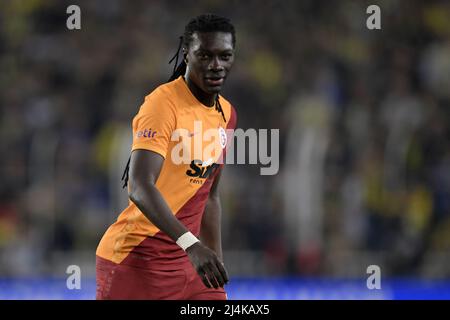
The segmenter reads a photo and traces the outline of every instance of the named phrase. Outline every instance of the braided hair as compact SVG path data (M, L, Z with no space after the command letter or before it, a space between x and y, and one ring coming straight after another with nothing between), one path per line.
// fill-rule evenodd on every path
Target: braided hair
M182 47L188 48L193 38L193 34L197 32L203 33L210 32L221 32L230 33L232 36L232 43L234 48L236 40L235 33L235 28L229 19L213 14L202 14L190 20L188 24L185 26L184 35L179 37L179 44L175 55L170 59L169 64L175 60L173 71L168 81L170 82L185 74L187 66L184 58L178 65L179 54ZM124 181L123 188L127 188L129 177L129 170L131 157L130 155L121 180ZM226 119L222 107L219 100L219 95L217 95L215 102L215 110L221 114L226 123Z

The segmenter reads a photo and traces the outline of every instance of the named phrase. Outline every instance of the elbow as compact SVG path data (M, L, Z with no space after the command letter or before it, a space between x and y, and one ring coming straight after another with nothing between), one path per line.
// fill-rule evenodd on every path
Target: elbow
M130 200L134 203L136 203L137 199L136 195L136 191L132 190L128 190L128 196L129 200Z
M138 204L139 202L139 191L140 187L138 182L137 184L137 181L131 181L131 178L129 182L128 193L128 197L133 203Z
M149 199L153 198L152 191L154 186L152 183L144 182L145 181L135 179L133 180L130 179L128 191L128 198L135 204L139 207L140 207L143 202L148 203L148 199Z

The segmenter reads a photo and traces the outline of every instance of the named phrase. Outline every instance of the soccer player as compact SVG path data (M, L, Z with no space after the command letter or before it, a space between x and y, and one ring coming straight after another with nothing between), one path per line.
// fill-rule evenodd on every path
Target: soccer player
M133 139L131 156L124 174L129 196L129 205L119 216L116 222L110 226L99 243L96 254L97 299L194 299L199 300L214 299L221 300L226 299L224 286L229 280L223 263L221 243L221 209L218 187L223 163L220 159L225 151L227 129L236 129L236 112L230 103L219 94L234 61L235 37L234 27L228 19L210 14L205 14L192 19L186 26L176 57L182 46L183 60L178 66L176 60L173 74L168 83L161 85L148 95L133 120ZM207 132L212 133L214 150L213 157L205 156L209 144L202 143L201 158L196 158L198 153L186 151L194 145L194 141ZM180 161L179 154L191 161Z

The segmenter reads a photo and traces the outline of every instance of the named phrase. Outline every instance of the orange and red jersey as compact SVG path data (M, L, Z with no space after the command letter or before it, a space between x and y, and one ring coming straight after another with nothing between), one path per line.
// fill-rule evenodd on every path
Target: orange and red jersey
M220 160L226 139L223 135L226 129L236 129L236 112L230 103L220 95L219 100L223 111L223 115L214 107L208 107L199 102L191 92L183 78L178 79L160 86L147 96L138 113L133 120L133 139L132 150L142 149L156 152L165 158L156 186L174 215L195 235L199 236L202 217L211 186L221 167ZM176 243L154 225L136 206L133 202L129 201L129 205L119 216L116 222L109 227L98 245L96 254L100 257L116 263L144 266L152 265L166 270L175 269L175 265L186 259L187 255ZM195 152L194 146L203 136L210 141L203 142L199 152ZM181 155L183 162L179 163Z

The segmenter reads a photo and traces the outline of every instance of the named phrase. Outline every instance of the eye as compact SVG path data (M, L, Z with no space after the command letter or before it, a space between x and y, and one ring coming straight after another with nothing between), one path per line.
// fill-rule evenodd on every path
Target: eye
M205 53L199 53L198 57L200 58L198 59L205 60L209 59L209 54Z
M228 53L226 54L222 54L221 57L223 60L229 60L230 59L232 55Z

